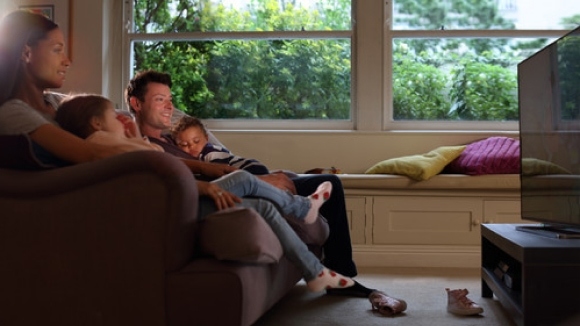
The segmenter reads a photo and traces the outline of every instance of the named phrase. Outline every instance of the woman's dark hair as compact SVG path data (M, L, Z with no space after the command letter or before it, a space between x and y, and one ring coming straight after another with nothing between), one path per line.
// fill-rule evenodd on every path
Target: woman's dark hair
M138 73L130 80L127 87L125 92L126 102L131 112L135 113L134 109L130 106L130 98L135 97L141 101L145 100L145 95L147 91L147 87L149 83L159 83L168 86L170 89L172 86L172 82L171 77L169 74L152 70L147 70Z
M12 97L18 81L22 74L21 58L25 45L33 47L41 40L45 39L48 33L58 28L58 25L46 17L42 15L23 10L16 10L3 17L0 24L0 105Z
M111 101L100 95L87 94L77 94L69 97L63 100L56 112L55 121L59 124L62 129L66 130L79 137L85 139L96 131L91 124L91 119L94 117L103 117L108 105L113 103Z

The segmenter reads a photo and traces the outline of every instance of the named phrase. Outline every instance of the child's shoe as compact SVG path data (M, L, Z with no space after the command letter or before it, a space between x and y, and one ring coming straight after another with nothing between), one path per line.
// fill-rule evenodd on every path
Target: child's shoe
M459 289L451 290L447 288L446 289L448 296L448 300L447 311L454 314L459 315L467 316L468 315L475 315L483 313L483 308L478 305L469 299L466 295L469 293L467 289Z

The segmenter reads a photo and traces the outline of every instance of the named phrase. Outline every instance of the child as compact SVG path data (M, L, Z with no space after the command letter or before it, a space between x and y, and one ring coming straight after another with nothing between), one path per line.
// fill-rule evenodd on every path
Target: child
M209 143L207 130L201 121L197 118L184 115L176 124L172 130L172 135L177 144L182 150L199 159L206 162L223 163L245 170L253 174L258 175L269 174L269 170L265 166L255 159L248 159L231 154L227 148Z
M55 119L62 128L88 141L111 145L121 144L126 147L127 151L140 150L154 150L163 151L160 146L153 144L142 138L135 124L130 117L116 113L111 101L99 95L76 95L64 100L58 108ZM290 216L309 224L314 223L318 216L318 211L321 206L330 196L332 185L329 181L322 183L313 194L307 197L293 195L259 179L247 171L237 170L207 184L198 180L198 186L205 188L207 192L215 194L214 199L219 209L229 207L240 201L238 197L258 197L267 199L273 202L283 215ZM236 196L231 196L228 192Z
M120 144L128 151L143 150L149 150L164 151L161 147L155 144L151 144L148 140L142 137L136 127L131 129L126 127L132 125L132 119L128 116L116 113L112 102L104 97L96 95L76 95L76 96L65 98L61 103L57 110L55 121L64 129L88 141L105 145Z

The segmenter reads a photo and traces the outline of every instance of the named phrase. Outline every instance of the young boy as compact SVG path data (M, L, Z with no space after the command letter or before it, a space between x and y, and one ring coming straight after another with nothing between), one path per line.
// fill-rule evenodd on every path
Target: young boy
M248 159L231 154L227 149L221 146L209 143L207 130L202 122L197 118L185 115L180 119L172 129L172 135L180 148L191 155L203 161L217 163L222 163L242 169L256 175L262 175L271 173L266 167L258 161L254 159Z

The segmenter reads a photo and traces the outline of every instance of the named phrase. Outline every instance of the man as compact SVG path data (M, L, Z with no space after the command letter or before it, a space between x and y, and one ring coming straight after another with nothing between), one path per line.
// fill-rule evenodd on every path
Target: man
M171 127L172 116L174 112L171 91L172 82L168 74L149 70L139 73L130 81L125 92L127 104L134 115L142 134L148 137L150 141L160 145L167 152L183 159L193 172L206 174L206 170L214 173L210 177L218 177L219 172L226 173L231 172L225 167L232 168L226 165L221 171L212 167L202 166L192 162L196 159L180 149L168 133L163 133ZM334 175L313 175L290 179L283 173L274 173L269 175L257 176L280 188L305 196L314 192L319 184L325 181L331 181L333 188L332 196L321 209L320 214L327 218L330 232L328 239L324 246L324 265L346 276L353 277L357 275L357 270L352 258L352 250L343 189L340 179ZM342 289L328 289L327 294L367 297L374 291L355 282L354 286Z

